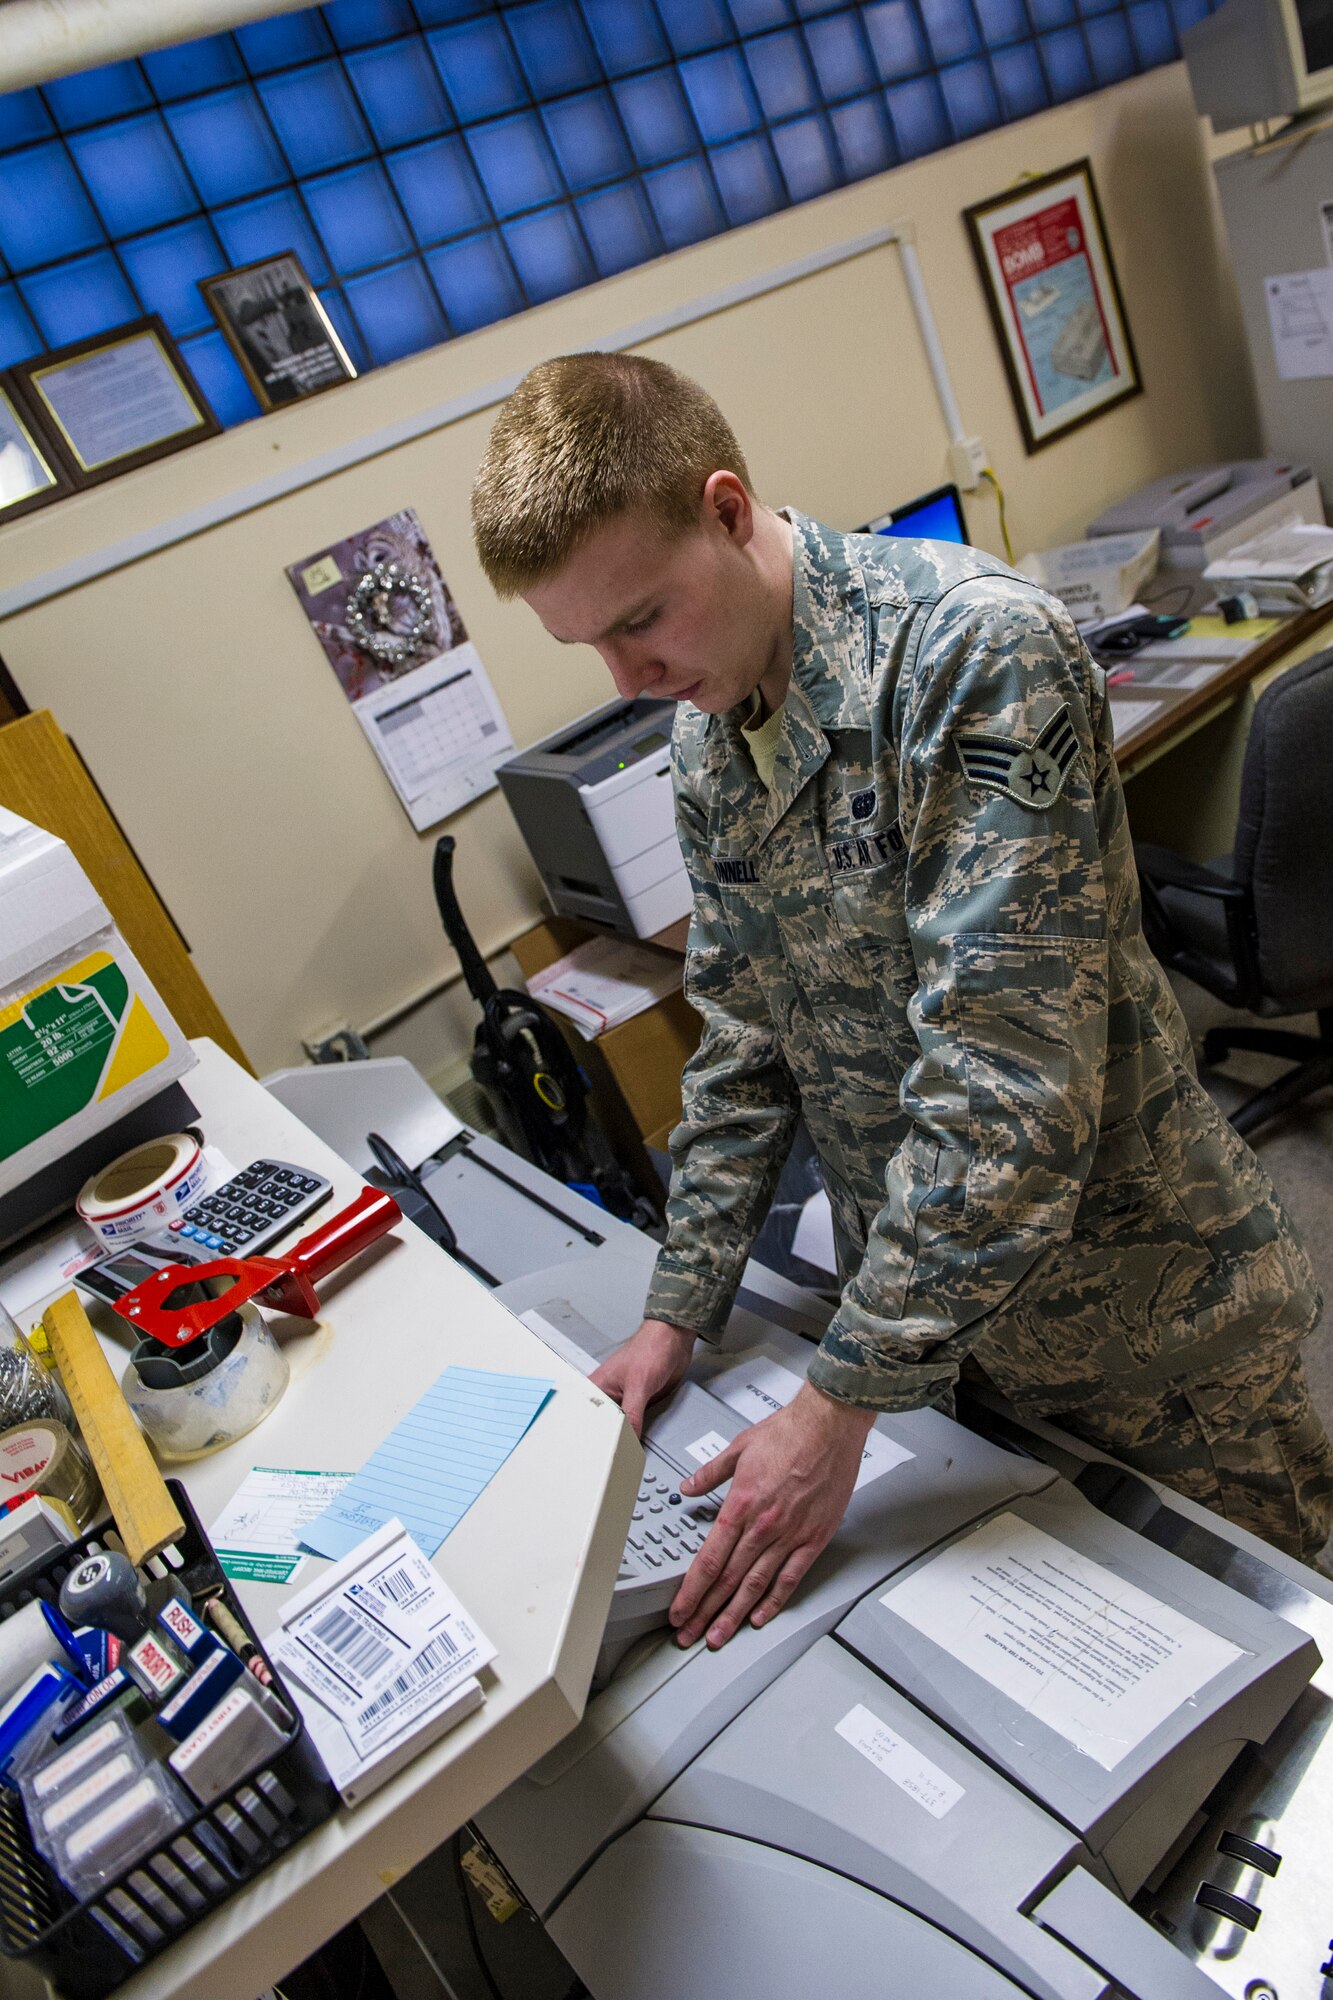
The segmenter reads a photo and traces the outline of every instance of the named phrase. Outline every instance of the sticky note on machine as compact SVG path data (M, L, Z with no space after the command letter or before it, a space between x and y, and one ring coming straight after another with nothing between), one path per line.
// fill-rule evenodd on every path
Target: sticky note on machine
M390 1519L398 1518L426 1552L432 1556L520 1441L554 1390L548 1380L451 1366L447 1368L325 1510L301 1531L302 1545L320 1555L338 1560Z

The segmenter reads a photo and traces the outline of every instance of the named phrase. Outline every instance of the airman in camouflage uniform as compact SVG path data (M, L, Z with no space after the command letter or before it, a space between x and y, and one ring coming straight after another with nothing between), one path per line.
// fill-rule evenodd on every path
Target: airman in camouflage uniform
M1333 1522L1333 1455L1309 1401L1297 1348L1320 1309L1310 1267L1259 1163L1199 1087L1180 1010L1145 942L1105 685L1062 607L976 550L838 534L794 513L794 658L771 794L758 779L735 712L678 707L673 751L679 833L695 892L686 988L705 1025L701 1046L686 1070L683 1120L673 1135L669 1228L646 1313L716 1338L802 1112L814 1140L833 1210L843 1297L808 1374L828 1397L887 1412L921 1407L946 1396L968 1351L1018 1406L1051 1418L1298 1555L1313 1559Z

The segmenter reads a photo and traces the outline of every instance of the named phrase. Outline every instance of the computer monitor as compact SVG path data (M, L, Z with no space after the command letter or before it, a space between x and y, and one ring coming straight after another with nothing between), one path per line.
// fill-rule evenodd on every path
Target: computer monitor
M1333 99L1333 7L1328 0L1226 0L1222 6L1181 34L1180 41L1198 111L1210 114L1215 130L1223 131L1275 116L1304 114Z
M964 544L969 541L958 486L948 484L918 497L867 523L861 532L897 537L926 539Z

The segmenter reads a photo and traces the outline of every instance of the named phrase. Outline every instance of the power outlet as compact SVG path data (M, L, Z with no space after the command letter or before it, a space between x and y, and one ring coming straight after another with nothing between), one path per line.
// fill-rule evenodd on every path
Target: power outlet
M988 455L983 441L978 435L950 443L948 461L952 481L963 491L972 491L978 487L988 462Z

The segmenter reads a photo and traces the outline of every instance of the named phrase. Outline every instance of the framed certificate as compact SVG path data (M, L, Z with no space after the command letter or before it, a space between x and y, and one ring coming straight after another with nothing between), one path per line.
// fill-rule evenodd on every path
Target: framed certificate
M0 524L72 490L72 483L64 470L58 454L20 400L17 385L0 374Z
M12 374L41 426L56 441L74 484L83 487L158 459L200 439L214 435L221 429L160 318L149 317L16 365Z
M1033 452L1142 390L1139 372L1089 163L1087 159L1032 180L964 211L1028 451Z
M357 372L295 254L289 252L199 282L200 288L265 412L355 378Z

